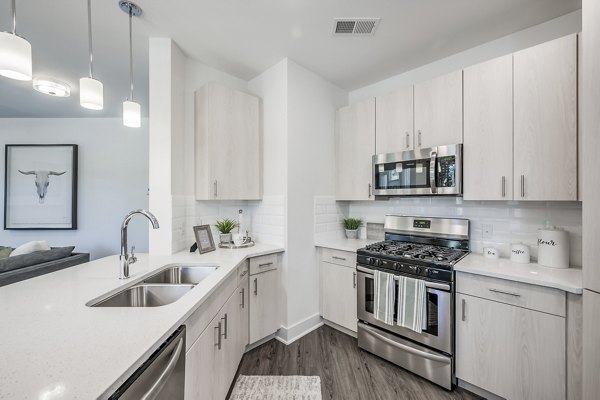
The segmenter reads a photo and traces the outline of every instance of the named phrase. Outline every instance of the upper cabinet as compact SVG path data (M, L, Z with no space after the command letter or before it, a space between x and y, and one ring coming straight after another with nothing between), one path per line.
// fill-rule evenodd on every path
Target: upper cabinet
M565 37L518 52L514 56L514 200L577 200L577 35L570 35Z
M463 177L464 199L469 200L513 200L513 121L512 54L464 69L464 143L463 160L464 170Z
M413 150L413 87L412 85L396 91L376 98L376 154L390 153Z
M371 183L372 179L372 157L375 153L375 99L371 98L337 110L336 127L336 200L373 200Z
M262 195L262 181L259 98L212 82L195 92L195 152L196 200L247 200L260 199Z
M462 107L463 99L462 71L458 71L424 82L414 85L414 123L415 135L414 148L426 148L441 145L463 143L463 111Z

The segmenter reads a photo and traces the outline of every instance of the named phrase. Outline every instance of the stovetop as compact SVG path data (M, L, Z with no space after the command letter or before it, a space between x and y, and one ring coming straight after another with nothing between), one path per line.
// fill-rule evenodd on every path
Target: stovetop
M364 248L358 251L362 254L368 254L374 257L384 257L391 260L406 261L417 260L422 261L440 266L446 265L450 266L459 260L469 252L461 249L455 249L447 247L409 242L387 240L368 245Z

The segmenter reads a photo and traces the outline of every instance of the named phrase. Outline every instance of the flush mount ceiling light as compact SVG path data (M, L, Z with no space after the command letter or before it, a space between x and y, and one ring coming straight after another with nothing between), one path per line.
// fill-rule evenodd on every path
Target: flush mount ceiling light
M26 81L32 79L32 53L30 43L16 34L16 5L15 0L11 0L12 12L12 32L0 32L0 75L13 79Z
M139 103L134 102L133 93L133 66L132 43L132 16L140 16L142 13L142 9L134 3L122 0L118 2L120 9L129 15L129 57L130 65L129 63L130 71L130 95L127 100L123 102L123 124L128 127L140 128L141 124L141 107Z
M63 82L56 80L48 78L33 78L33 88L37 91L41 93L56 97L70 97L70 86Z
M95 110L103 110L103 84L99 81L93 78L93 61L92 38L92 27L91 4L91 0L87 0L88 22L89 53L89 75L80 79L80 105L85 108Z

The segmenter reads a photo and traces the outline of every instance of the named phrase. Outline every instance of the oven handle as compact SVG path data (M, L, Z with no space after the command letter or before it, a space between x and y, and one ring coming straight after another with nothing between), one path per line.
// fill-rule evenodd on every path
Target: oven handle
M361 324L361 328L374 337L394 347L405 351L412 354L435 361L448 364L450 360L446 357L436 355L416 349L406 345L399 343L388 338L378 333L368 326Z
M425 286L428 288L450 291L450 285L446 284L427 281L425 281ZM372 269L370 269L357 265L356 267L357 271L362 272L369 275L373 275L374 274Z
M437 193L436 177L437 165L437 151L433 150L431 153L430 170L429 169L430 175L430 183L431 193Z

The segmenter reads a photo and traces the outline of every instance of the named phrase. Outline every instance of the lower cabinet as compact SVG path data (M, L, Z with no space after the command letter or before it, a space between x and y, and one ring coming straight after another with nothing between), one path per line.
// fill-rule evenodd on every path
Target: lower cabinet
M320 261L320 302L321 316L325 319L354 332L357 332L357 316L356 269L351 267Z
M249 342L253 343L262 339L276 332L281 326L279 311L279 290L280 282L278 269L273 269L268 271L255 274L250 276L249 327Z
M457 292L456 299L456 374L457 378L507 399L524 400L542 399L549 400L566 398L566 318L498 301L487 299ZM508 292L507 297L516 296L516 293Z

